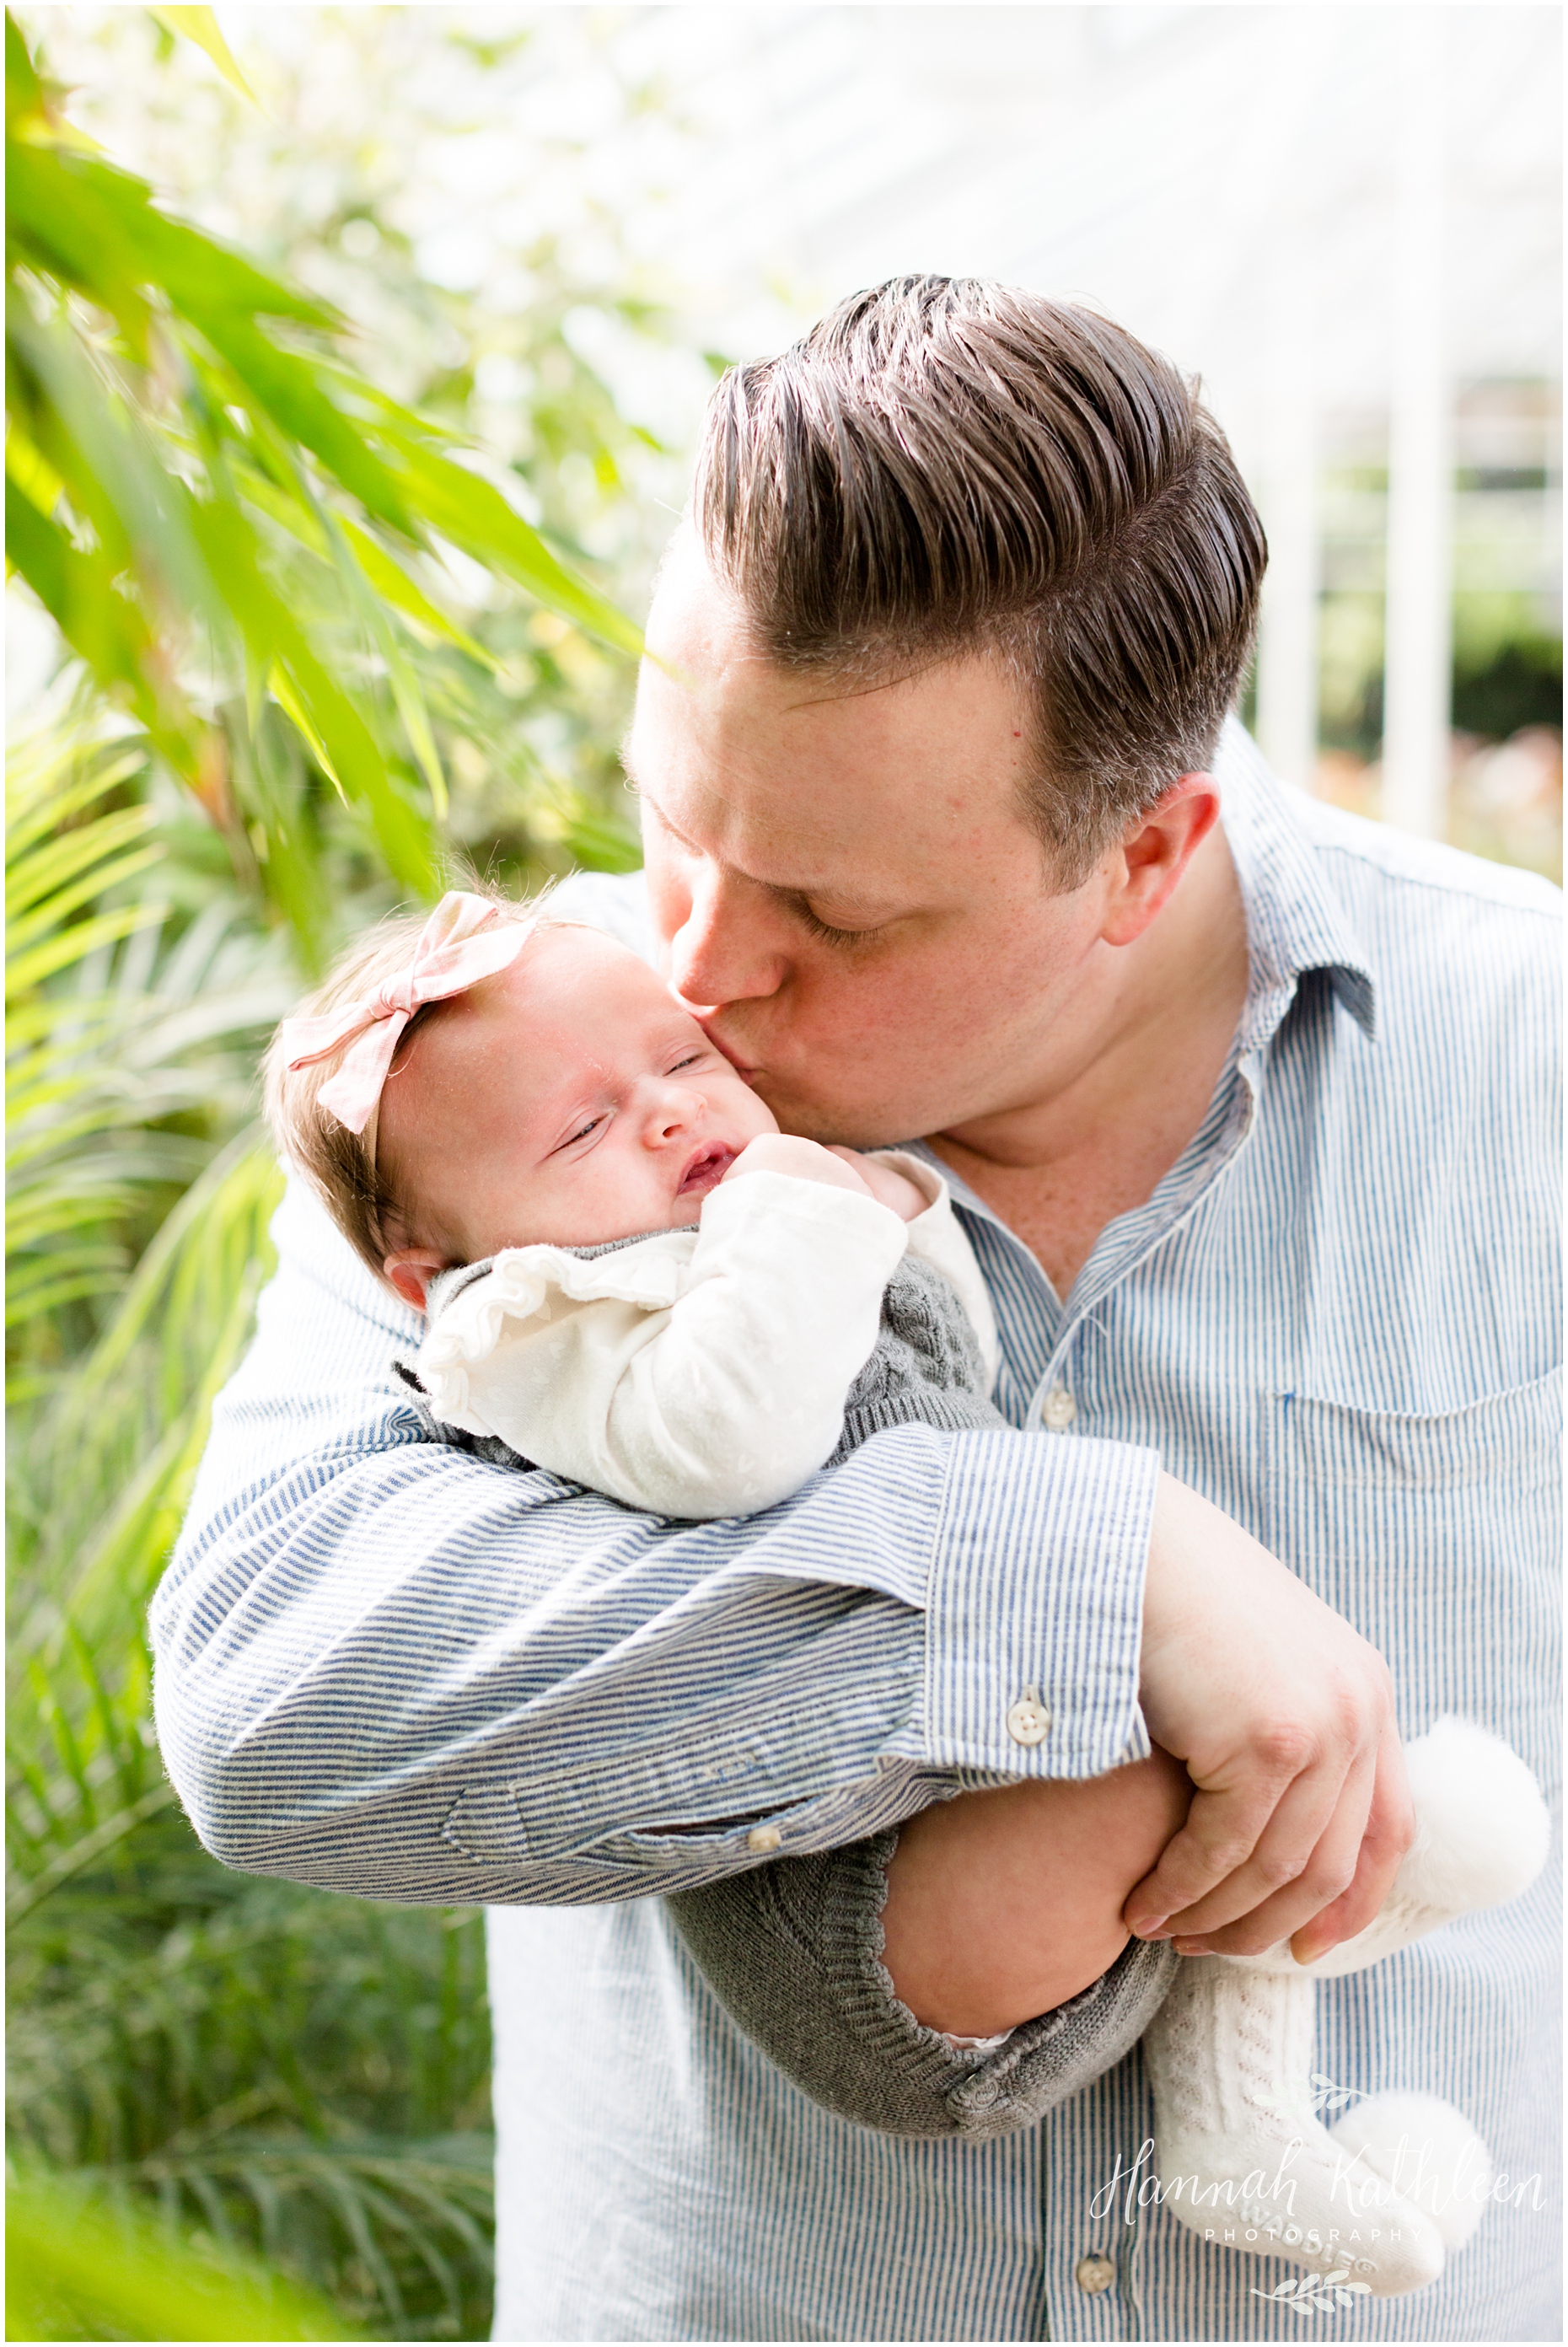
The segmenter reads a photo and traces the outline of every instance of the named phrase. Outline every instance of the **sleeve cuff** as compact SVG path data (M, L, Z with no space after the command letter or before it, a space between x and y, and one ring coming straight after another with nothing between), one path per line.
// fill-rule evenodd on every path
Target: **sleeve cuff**
M984 1431L954 1437L927 1605L926 1713L921 1759L930 1765L1056 1778L1086 1778L1147 1756L1152 1747L1138 1703L1143 1594L1160 1459L1154 1451L1091 1440Z

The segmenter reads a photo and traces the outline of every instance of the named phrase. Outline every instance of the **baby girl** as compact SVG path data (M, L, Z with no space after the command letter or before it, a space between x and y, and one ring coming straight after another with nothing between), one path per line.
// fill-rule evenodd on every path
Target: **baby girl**
M426 1317L411 1384L432 1434L663 1516L697 1519L765 1511L879 1430L917 1419L951 1431L1004 1426L989 1399L999 1356L988 1292L941 1176L919 1155L829 1149L778 1132L774 1118L645 963L597 931L472 894L450 893L426 922L389 923L357 948L273 1043L267 1068L268 1114L282 1152L308 1179L373 1274ZM1378 2255L1360 2267L1379 2296L1423 2285L1481 2213L1478 2197L1431 2212L1399 2198L1396 2137L1416 2127L1449 2163L1485 2158L1459 2114L1428 2097L1368 2097L1331 2137L1314 2115L1311 1979L1375 1963L1422 1932L1522 1890L1544 1860L1544 1809L1523 1766L1482 1731L1449 1720L1408 1749L1419 1832L1382 1912L1358 1937L1304 1968L1282 1947L1259 1957L1178 1960L1134 2018L1155 2090L1158 2173L1166 2206L1200 2232L1249 2217L1253 2246L1324 2270L1346 2231L1345 2168L1381 2180ZM714 1938L688 1932L723 1999ZM1087 1990L1106 1967L1101 1953L1063 1994ZM722 1882L684 1901L723 1901Z

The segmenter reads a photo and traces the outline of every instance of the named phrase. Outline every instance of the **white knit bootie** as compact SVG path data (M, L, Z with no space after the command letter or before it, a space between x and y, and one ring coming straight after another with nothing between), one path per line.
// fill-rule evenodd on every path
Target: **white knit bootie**
M1327 2270L1342 2262L1378 2297L1424 2287L1480 2221L1491 2162L1479 2135L1454 2107L1431 2096L1392 2093L1362 2098L1330 2134L1316 2115L1327 2085L1313 2069L1315 1978L1361 1970L1442 1923L1521 1894L1544 1865L1551 1830L1545 1803L1527 1766L1496 1737L1468 1723L1447 1717L1406 1749L1418 1830L1381 1911L1357 1937L1304 1968L1291 1955L1287 1941L1257 1956L1186 1959L1175 1990L1143 2040L1155 2092L1157 2164L1166 2206L1205 2238Z
M1340 2148L1314 2112L1312 2077L1316 1988L1311 1979L1244 1972L1223 1956L1184 1959L1176 1984L1142 2041L1154 2092L1156 2152L1162 2205L1204 2239L1261 2256L1280 2256L1324 2273L1345 2267L1377 2297L1423 2288L1441 2271L1446 2246L1435 2222L1381 2182L1375 2210L1348 2201L1344 2177L1355 2156Z
M1474 2233L1488 2204L1495 2173L1485 2144L1455 2106L1437 2096L1419 2092L1393 2090L1358 2099L1330 2130L1336 2150L1344 2157L1343 2198L1376 2221L1384 2187L1416 2207L1435 2224L1449 2255L1463 2247Z

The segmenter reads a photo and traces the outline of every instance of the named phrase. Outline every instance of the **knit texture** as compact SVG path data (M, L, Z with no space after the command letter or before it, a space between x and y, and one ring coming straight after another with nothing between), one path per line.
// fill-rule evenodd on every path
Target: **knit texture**
M1428 2217L1385 2186L1374 2209L1357 2210L1349 2193L1346 2157L1313 2111L1311 2085L1316 1987L1305 1973L1295 1980L1249 1972L1220 1957L1183 1959L1179 1977L1143 2035L1143 2056L1153 2087L1162 2206L1201 2236L1233 2229L1235 2245L1326 2272L1354 2260L1353 2273L1377 2297L1423 2288L1440 2272L1445 2254L1441 2234ZM1362 2238L1348 2249L1353 2229Z
M734 2022L784 2075L827 2109L884 2133L917 2137L1001 2136L1032 2124L1122 2058L1143 2034L1182 1963L1164 1945L1132 1942L1112 1969L1079 1996L1014 2031L995 2053L963 2052L919 2024L897 1997L881 1960L886 1871L898 1839L894 1831L835 1851L782 1860L665 1901L687 1947Z

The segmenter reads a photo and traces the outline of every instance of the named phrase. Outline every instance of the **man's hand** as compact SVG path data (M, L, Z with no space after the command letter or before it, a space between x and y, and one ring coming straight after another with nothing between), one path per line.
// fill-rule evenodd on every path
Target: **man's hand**
M1190 1489L1163 1476L1156 1506L1145 1597L1141 1698L1151 1737L1182 1759L1197 1789L1186 1823L1128 1900L1122 1916L1139 1936L1170 1938L1183 1952L1255 1953L1286 1937L1304 1963L1362 1928L1380 1908L1415 1830L1387 1665L1375 1649L1255 1542Z

